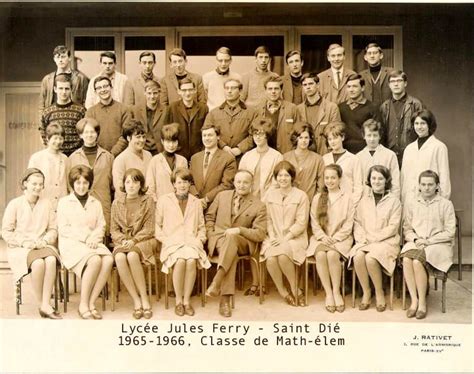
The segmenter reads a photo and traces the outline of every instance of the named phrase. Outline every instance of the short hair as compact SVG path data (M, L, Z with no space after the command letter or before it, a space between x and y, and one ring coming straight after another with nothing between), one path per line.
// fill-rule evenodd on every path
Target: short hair
M46 139L48 140L55 135L58 135L63 137L64 139L65 135L65 131L63 127L60 124L56 123L52 123L47 126L45 131L46 135Z
M382 123L372 118L365 120L364 123L362 125L362 135L365 135L365 131L377 131L379 134L381 138L383 134L383 132Z
M295 149L298 141L298 137L304 132L308 132L310 140L309 142L309 146L311 146L314 142L314 134L312 126L308 123L299 121L294 124L293 130L290 136L290 139Z
M26 189L24 185L25 181L26 183L30 177L31 176L36 174L40 175L43 179L43 184L45 180L45 178L44 174L40 169L36 168L27 168L23 174L23 175L20 181L20 186L22 190L25 190Z
M414 123L417 117L419 117L425 121L428 125L429 136L436 132L437 127L437 123L434 115L430 110L426 109L422 109L422 110L415 112L412 117L411 120L413 130L414 132Z
M140 186L139 195L143 195L148 191L148 187L146 186L145 185L145 178L143 174L139 169L134 168L130 168L125 171L125 172L122 180L123 184L120 188L122 192L126 193L125 186L125 182L128 176L134 181L138 181L140 182Z
M139 120L133 119L131 119L128 121L123 125L122 132L123 137L127 140L128 137L132 137L133 135L137 135L146 134L146 132L143 124Z
M252 172L246 169L238 169L234 176L234 181L237 174L248 174L251 178L253 181L254 176Z
M369 52L368 51L368 49L373 48L377 48L380 53L383 53L383 51L381 47L376 43L372 42L373 43L369 43L365 48L365 53Z
M95 87L97 83L103 80L105 80L109 83L110 87L112 87L112 83L109 77L105 76L106 75L102 75L95 78L93 83L94 87L94 92L96 88Z
M155 89L161 90L161 86L160 86L159 82L158 82L154 80L149 80L149 81L145 83L144 88L145 91L150 88L157 88Z
M392 177L390 171L387 167L380 165L373 165L373 166L369 168L366 183L366 185L372 188L371 183L371 175L373 172L377 172L381 174L385 179L385 183L384 192L386 193L391 190L392 186Z
M217 124L211 123L213 122L209 122L204 124L200 131L201 131L202 134L205 130L214 129L215 132L217 136L220 136L221 130L220 126Z
M227 83L233 81L239 84L238 85L239 90L242 90L243 86L242 82L239 79L235 78L228 78L224 80L223 86L225 87Z
M391 72L390 72L388 76L389 83L391 78L396 78L401 77L406 83L407 79L407 74L404 72L400 70L395 70Z
M263 131L265 132L267 139L273 134L275 130L270 119L266 118L263 118L258 120L251 123L249 130L250 135L254 136L253 135L258 132Z
M161 138L162 140L173 141L178 141L179 137L179 124L177 123L173 123L165 125L161 128Z
M275 167L273 173L273 177L276 179L280 171L283 170L287 171L288 173L291 177L292 182L294 181L296 174L296 170L294 166L289 161L285 160L283 160L278 163Z
M151 57L153 58L153 62L156 63L156 57L154 53L150 51L143 51L139 56L139 62L141 62L141 59L144 57Z
M193 178L191 173L189 169L184 167L181 167L177 168L172 172L170 180L173 185L176 181L178 177L185 181L187 181L192 184L193 182Z
M260 54L268 54L270 58L271 57L272 57L270 50L267 46L262 45L262 46L257 47L254 53L254 57L257 57L259 53Z
M69 84L72 89L72 84L71 79L69 76L69 75L62 73L58 74L57 74L54 79L54 87L57 87L57 83L59 82L64 83L69 83Z
M116 56L114 52L110 51L105 51L100 54L100 62L102 62L102 59L105 57L112 59L115 64L116 62Z
M332 43L334 44L330 44L327 51L327 55L329 55L330 51L332 51L332 50L337 48L341 48L343 49L343 53L345 56L345 51L344 46L343 48L340 44L336 43Z
M439 176L435 171L431 170L426 170L422 172L421 172L418 179L418 183L422 182L421 181L421 178L426 177L426 178L429 177L433 178L436 184L439 184L440 182Z
M232 58L231 50L227 47L223 46L224 47L220 47L216 52L216 56L217 54L218 53L225 54Z
M329 135L344 137L345 139L346 131L346 127L344 123L342 122L332 122L328 124L324 130L324 135L326 139L330 136Z
M274 76L272 75L265 79L264 84L265 89L267 88L267 84L269 83L273 83L274 82L279 84L280 88L283 88L283 80L278 76Z
M70 49L63 45L59 45L55 47L53 51L53 57L57 55L61 55L62 54L67 53L68 57L72 56L71 55Z
M316 72L307 72L309 73L305 73L301 76L300 81L302 84L305 79L313 79L316 84L318 84L320 80L319 77Z
M187 58L186 54L184 50L180 48L175 48L171 50L168 57L170 62L171 60L171 56L173 55L181 57L185 60L187 60Z
M192 84L194 89L195 87L196 89L196 85L194 81L187 77L182 79L179 82L179 89L181 89L181 86L185 84Z
M359 80L361 87L364 87L365 85L365 79L359 74L352 74L348 76L347 82L355 80Z
M303 61L303 57L302 53L298 50L292 50L288 52L285 57L285 62L288 63L288 59L293 56L295 55L299 55L301 60L302 61Z
M68 182L72 190L74 190L74 182L78 180L82 177L84 177L89 183L89 189L91 188L94 180L94 175L93 170L89 167L85 165L81 164L80 164L71 168L68 175Z
M90 117L86 117L79 120L76 124L76 132L80 135L84 132L85 126L88 125L92 126L99 137L100 133L100 126L99 122L95 119Z
M343 172L343 170L341 166L337 164L333 163L325 166L323 170L323 176L327 170L332 170L336 171L337 174L339 178L342 178Z

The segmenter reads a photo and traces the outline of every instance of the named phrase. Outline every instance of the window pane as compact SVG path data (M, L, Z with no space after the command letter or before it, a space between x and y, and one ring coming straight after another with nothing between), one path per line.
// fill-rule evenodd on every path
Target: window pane
M353 35L353 70L358 71L358 72L367 69L367 64L363 58L365 51L365 47L370 43L377 43L383 50L384 57L383 60L383 65L389 67L394 67L394 39L393 35Z
M273 56L271 70L281 75L284 71L283 57L284 57L284 36L200 36L194 37L190 36L182 37L182 48L185 50L188 57L188 69L199 74L203 74L215 68L216 65L215 54L218 49L223 46L230 48L233 57L231 69L238 73L243 74L255 68L255 63L254 52L257 47L263 45L267 46L270 50Z
M86 75L89 79L100 71L100 53L104 51L114 51L114 36L108 36L99 37L93 36L76 36L74 39L74 50L75 64L76 68Z
M165 36L127 36L125 39L125 73L128 77L132 78L140 75L141 71L139 64L139 56L144 51L150 51L154 53L156 57L156 63L153 71L155 75L161 78L165 75L166 63L166 55Z
M329 68L330 65L327 59L327 50L330 44L336 43L342 45L342 35L301 35L301 49L304 59L304 65L303 67L305 72L314 72L318 73Z

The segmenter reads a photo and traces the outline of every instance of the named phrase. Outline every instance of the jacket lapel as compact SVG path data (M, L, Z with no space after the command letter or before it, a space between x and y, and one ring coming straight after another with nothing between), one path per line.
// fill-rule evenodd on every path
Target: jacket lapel
M153 119L152 124L153 129L157 129L158 124L163 114L164 109L160 104L155 111Z
M239 210L238 214L234 216L233 222L235 222L238 217L242 215L249 207L253 205L254 202L253 197L249 196L243 200L240 204ZM233 207L233 199L231 202L231 210Z
M219 149L217 149L212 158L208 166L208 171L206 174L206 175L203 180L203 187L206 185L210 175L212 174L212 170L215 170L219 162L219 158L221 157L221 153Z

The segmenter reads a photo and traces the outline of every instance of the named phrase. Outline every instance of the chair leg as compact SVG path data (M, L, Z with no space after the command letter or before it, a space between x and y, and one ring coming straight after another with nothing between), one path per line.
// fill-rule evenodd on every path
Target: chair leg
M169 299L168 292L169 288L168 281L169 283L168 274L164 274L165 280L165 309L168 309L169 307Z
M112 300L111 311L115 311L116 293L116 283L118 276L117 271L118 270L113 268L111 274L111 298Z
M160 299L160 287L159 282L158 267L156 263L153 266L154 276L155 288L156 296L156 300L159 301Z
M442 284L442 313L446 313L446 283L447 283L446 279L443 279Z
M19 315L20 313L21 295L21 280L17 280L15 284L15 297L16 311L16 315Z
M434 277L434 289L436 292L438 288L438 284L437 279L438 278Z
M69 272L67 268L63 268L62 271L62 273L64 281L63 280L64 287L63 306L64 313L67 313L67 306L69 294L68 290L69 282ZM73 272L74 276L74 280L75 278L75 274Z
M345 263L347 262L343 261L341 263L342 271L342 275L341 273L342 279L341 283L342 293L342 297L345 302Z
M74 293L77 293L77 279L74 273L73 281L73 285Z
M203 269L204 273L203 288L203 298L204 306L207 302L207 298L206 293L208 285L208 271L207 269Z
M60 279L60 269L57 265L56 270L56 278L54 284L54 302L55 308L54 306L55 311L59 311L58 300L59 287Z
M404 277L402 273L402 309L405 310L406 310L406 282Z
M460 217L456 214L457 231L458 251L458 280L462 280L462 232L461 221Z
M308 260L307 257L304 263L304 290L305 304L307 307L308 303L308 289L309 267Z
M313 295L316 296L317 292L318 284L317 271L316 264L312 264L312 270L313 288ZM308 267L308 272L309 270L309 265Z
M205 269L200 269L202 270L199 270L200 279L201 287L201 306L204 307L205 305L205 277L204 275Z
M390 302L389 307L390 305L390 310L393 310L393 306L394 290L394 274L392 274L392 276L390 278Z
M353 268L352 271L352 308L355 308L356 294L356 277L355 268Z

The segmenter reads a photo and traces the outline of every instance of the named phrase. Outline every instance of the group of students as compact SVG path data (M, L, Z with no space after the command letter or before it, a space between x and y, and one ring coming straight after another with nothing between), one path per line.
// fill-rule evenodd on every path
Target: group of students
M427 109L414 110L408 130L401 116L396 125L384 123L382 114L353 118L349 127L341 119L342 110L322 88L326 72L301 74L300 79L291 74L289 90L302 101L297 106L282 99L284 81L269 70L270 53L265 47L256 48L256 70L242 76L229 76L230 51L223 47L217 51L218 70L204 76L204 86L200 77L185 70L186 53L178 49L169 55L173 73L158 82L153 75L154 55L150 52L141 53L142 74L133 84L114 71L107 76L115 56L106 51L101 58L104 70L90 82L97 101L86 111L76 100L87 101L87 79L63 62L69 58L69 51L60 45L53 54L59 70L43 79L41 133L47 148L32 155L21 183L24 194L8 203L2 222L2 236L8 244L8 257L16 281L31 272L34 291L41 317L57 319L62 316L49 305L58 261L82 279L78 314L85 319L103 318L94 305L115 263L121 279L133 299L133 318L151 318L154 312L147 293L143 264L156 264L158 256L163 273L172 271L176 315L194 315L191 298L198 268L210 268L210 256L218 255L217 273L206 292L210 296L221 296L219 314L231 317L230 298L234 293L236 256L249 253L264 263L280 295L290 306L304 305L304 296L295 278L296 266L313 256L325 294L325 309L331 313L345 310L341 289L341 263L354 268L363 291L359 310L370 308L373 282L377 312L386 310L382 273L392 275L399 257L412 302L406 316L422 319L426 316L427 271L449 271L456 221L451 201L447 147L433 136L437 126L434 115ZM338 93L347 85L349 111L365 106L368 100L353 93L365 85L361 75L346 77L338 72L344 55L343 47L330 45L327 58L335 70L334 81ZM112 98L112 89L120 84L138 104L131 109ZM356 138L349 134L352 126L358 128L366 146L355 155L344 147ZM401 140L390 150L387 131L405 139L415 133L415 140L404 148ZM405 95L386 105L397 113L387 113L391 121L409 100ZM258 269L251 261L252 283L245 295L259 294ZM302 67L302 56L291 51L286 59L292 74L298 58ZM403 71L388 74L397 89L406 79ZM382 95L379 66L372 91ZM207 97L214 100L215 107L208 113ZM249 97L257 102L255 110L247 106ZM375 47L370 44L366 50L367 62ZM400 149L404 155L400 171L398 159ZM402 222L403 242L399 235Z

